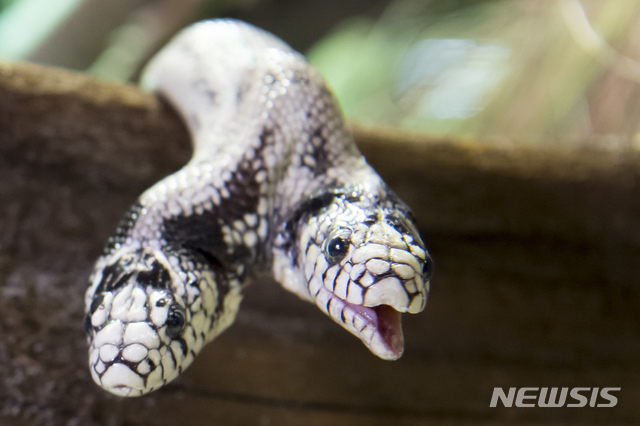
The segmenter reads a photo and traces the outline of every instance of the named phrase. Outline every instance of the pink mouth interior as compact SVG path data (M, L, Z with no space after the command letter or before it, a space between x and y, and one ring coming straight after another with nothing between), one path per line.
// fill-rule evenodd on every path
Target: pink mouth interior
M378 330L387 346L395 353L402 354L404 347L404 341L401 323L401 313L397 311L393 308L387 305L380 305L373 308L377 315L378 319Z
M374 326L377 330L386 346L395 354L402 354L404 347L404 341L401 323L401 313L397 311L393 308L387 305L381 305L370 308L359 305L355 305L342 301L357 314Z

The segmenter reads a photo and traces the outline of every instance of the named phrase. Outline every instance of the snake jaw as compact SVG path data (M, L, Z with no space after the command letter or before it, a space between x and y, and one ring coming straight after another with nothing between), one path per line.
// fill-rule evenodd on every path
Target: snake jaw
M397 360L402 356L404 349L404 340L401 322L401 313L389 305L382 305L371 307L360 305L352 304L342 299L323 287L318 293L315 300L316 304L336 322L361 340L372 353L384 360Z
M396 360L400 358L404 351L404 337L401 322L401 312L388 305L380 305L370 308L362 306L352 305L347 303L347 306L355 311L359 315L371 321L371 324L375 329L369 342L362 340L365 344L374 354L383 359L388 360Z
M384 343L391 351L395 356L392 358L385 358L388 359L398 359L402 354L404 350L404 338L401 323L401 313L387 305L380 305L372 309L377 313L378 321L378 333Z
M136 396L142 391L139 389L135 389L131 387L123 385L117 385L110 388L109 389L110 393L123 397Z

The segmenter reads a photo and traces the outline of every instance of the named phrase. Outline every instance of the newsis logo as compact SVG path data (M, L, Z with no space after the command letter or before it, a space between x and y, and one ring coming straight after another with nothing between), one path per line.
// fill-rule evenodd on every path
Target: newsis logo
M614 392L619 392L621 388L617 387L594 388L588 387L563 388L529 387L518 388L512 387L506 393L501 387L496 387L493 391L490 407L497 407L499 401L505 407L547 407L584 407L588 406L601 408L606 407L615 407L618 402L617 397L611 394ZM598 403L598 397L608 401L607 403Z

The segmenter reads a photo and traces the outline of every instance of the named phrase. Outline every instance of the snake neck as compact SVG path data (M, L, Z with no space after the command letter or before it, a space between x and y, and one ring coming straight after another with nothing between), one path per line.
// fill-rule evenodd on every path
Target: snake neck
M91 372L96 383L121 396L137 396L163 386L185 370L204 345L229 326L235 319L247 275L256 268L272 268L276 280L289 290L309 300L348 331L359 337L370 350L383 359L398 359L404 348L399 314L421 312L426 302L431 263L409 212L362 157L344 125L338 104L321 76L301 56L275 37L248 25L232 21L198 23L180 34L152 60L142 79L146 86L167 98L187 124L193 140L194 156L185 167L146 190L125 216L95 266L85 298L85 330L89 339Z
M213 253L224 265L228 261L263 266L270 262L272 246L281 226L294 215L299 202L320 191L327 191L365 180L378 179L358 151L352 138L346 129L336 100L317 71L306 62L303 57L281 41L252 27L231 21L198 24L175 39L173 48L161 52L144 71L143 83L167 98L187 124L194 144L194 155L190 164L177 174L158 184L142 196L141 202L148 212L157 204L151 229L140 227L133 230L132 237L153 241L153 233L159 229L170 238L171 232L165 233L167 221L180 220L180 229L194 229L192 236L182 231L177 235L181 241ZM198 230L203 220L212 225L205 238L201 237Z

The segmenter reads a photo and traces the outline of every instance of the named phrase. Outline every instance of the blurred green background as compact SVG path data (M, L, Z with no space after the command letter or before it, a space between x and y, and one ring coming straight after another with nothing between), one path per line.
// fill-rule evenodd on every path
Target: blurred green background
M196 20L218 17L238 17L273 32L302 52L322 71L338 96L350 121L429 134L438 137L451 137L508 144L606 144L613 149L630 146L640 148L638 132L640 67L640 1L631 0L505 0L495 1L463 0L328 0L324 1L264 0L57 0L0 0L0 59L29 61L90 72L106 80L135 81L142 65L174 32Z

